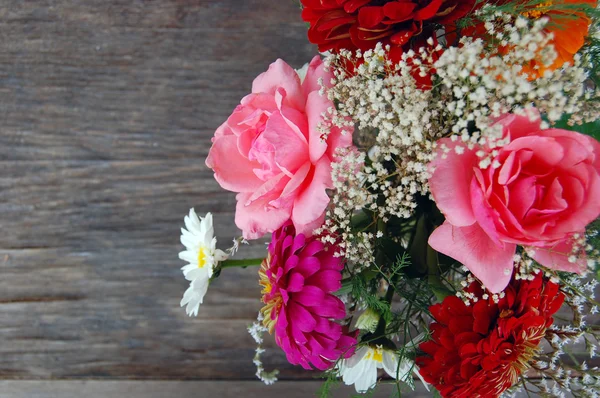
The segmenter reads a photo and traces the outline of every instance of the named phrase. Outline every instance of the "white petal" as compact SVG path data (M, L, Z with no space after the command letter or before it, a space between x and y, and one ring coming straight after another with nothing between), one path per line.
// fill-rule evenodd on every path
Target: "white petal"
M398 356L394 353L388 350L384 350L383 355L383 367L386 373L391 377L395 379L402 379L402 375L399 373L398 364Z
M226 260L229 256L223 251L219 249L217 249L214 255L216 262L220 262Z
M352 367L347 367L343 375L342 379L346 385L350 385L354 384L363 377L363 374L367 365L367 361L360 361Z
M198 267L197 265L193 264L188 264L184 266L180 269L182 270L184 275L186 275L186 274L194 269L197 269Z
M199 248L199 243L200 243L196 235L192 234L186 230L182 228L182 234L180 238L181 243L189 250L197 251Z
M206 293L208 285L201 285L199 286L192 283L185 293L180 303L182 307L187 304L186 309L186 313L190 316L197 316L199 306L203 301L204 296Z
M356 350L354 354L351 358L347 359L346 366L350 368L354 367L357 364L362 360L369 351L371 349L367 346L362 346Z
M198 263L198 254L188 250L179 253L179 257L181 260L189 262L191 264L195 264L197 267Z
M200 234L202 229L200 220L195 212L194 208L190 209L189 215L184 218L184 222L188 231L189 231L194 234Z
M362 361L367 364L361 378L358 379L355 383L355 388L357 392L362 393L368 391L371 387L375 385L377 381L377 367L375 361L367 360L369 361Z
M214 235L213 218L212 213L208 212L203 220L204 228L205 232L207 235L207 239L211 239Z
M185 279L193 282L199 284L200 282L205 283L207 284L209 278L208 273L206 267L205 267L200 268L196 267L184 273Z

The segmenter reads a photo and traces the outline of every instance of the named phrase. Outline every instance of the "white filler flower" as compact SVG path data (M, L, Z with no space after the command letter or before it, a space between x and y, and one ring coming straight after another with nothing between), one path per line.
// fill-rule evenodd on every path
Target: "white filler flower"
M405 381L411 376L411 371L415 372L422 380L414 363L404 358L399 364L399 357L394 351L383 348L380 344L375 347L367 346L360 347L351 358L341 361L339 368L339 372L345 384L350 385L354 384L355 388L358 393L365 393L376 384L378 369L383 368L388 375L396 380Z
M185 277L190 283L190 287L186 290L180 304L183 308L187 304L186 311L189 316L198 314L199 306L202 302L208 288L209 282L215 268L220 261L224 261L228 257L226 253L216 248L217 239L214 236L213 219L211 213L207 213L205 218L199 218L193 209L190 209L189 215L184 218L186 228L182 228L181 242L187 249L179 253L179 258L190 263L181 268Z

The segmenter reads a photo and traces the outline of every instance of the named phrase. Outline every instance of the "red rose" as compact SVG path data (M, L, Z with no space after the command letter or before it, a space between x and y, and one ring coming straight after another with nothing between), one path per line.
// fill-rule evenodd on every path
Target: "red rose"
M517 382L518 377L528 367L528 363L535 355L548 327L553 323L552 315L558 311L565 299L557 284L548 281L539 274L531 281L513 279L504 292L505 296L494 303L492 297L483 300L484 294L478 282L474 283L466 290L479 298L477 302L468 306L456 296L449 296L441 303L430 307L431 312L436 321L430 326L432 340L420 344L420 349L426 354L416 358L416 362L425 381L434 385L443 397L464 398L487 398L496 397Z

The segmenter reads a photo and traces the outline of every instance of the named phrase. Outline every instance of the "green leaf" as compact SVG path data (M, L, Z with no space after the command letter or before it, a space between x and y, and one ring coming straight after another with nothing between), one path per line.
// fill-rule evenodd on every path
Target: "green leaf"
M580 125L569 126L567 122L569 121L570 115L564 115L562 119L555 123L554 127L567 130L574 131L590 136L597 140L600 140L600 120Z

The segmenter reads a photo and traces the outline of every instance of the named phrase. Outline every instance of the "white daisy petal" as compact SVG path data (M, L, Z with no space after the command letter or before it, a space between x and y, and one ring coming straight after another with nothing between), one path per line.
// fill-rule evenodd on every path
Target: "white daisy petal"
M403 378L398 367L398 356L394 353L388 350L384 350L383 355L383 368L387 374L391 377L395 379L401 379Z
M355 383L355 387L356 391L360 393L364 393L368 391L371 387L375 385L377 381L377 369L376 362L371 360L365 361L366 365L362 375Z
M223 251L219 249L216 249L214 257L216 262L220 262L226 260L228 257L228 255Z
M181 229L180 241L187 249L179 253L179 258L189 263L181 268L184 274L185 279L190 281L190 286L186 291L181 301L181 307L186 306L186 313L191 316L198 314L199 307L202 303L215 267L219 262L227 259L227 254L221 250L216 249L217 240L214 236L213 218L211 213L207 213L206 218L200 218L192 207L187 216L184 217L185 228Z
M181 260L186 261L192 264L198 264L198 255L188 250L179 253L179 257Z

